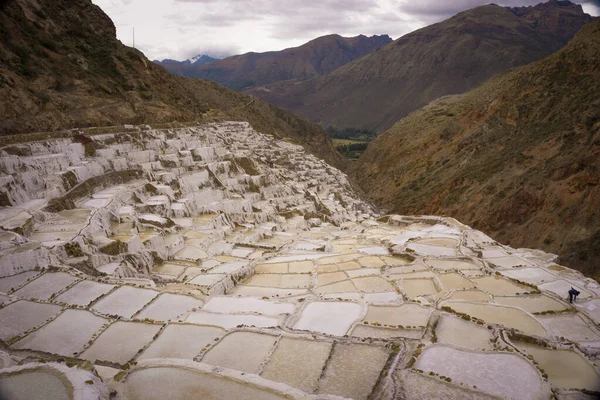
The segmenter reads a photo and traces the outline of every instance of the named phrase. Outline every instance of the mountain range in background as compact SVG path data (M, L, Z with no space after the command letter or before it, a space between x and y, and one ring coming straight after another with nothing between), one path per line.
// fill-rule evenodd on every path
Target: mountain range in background
M214 58L210 56L206 55L198 55L183 61L179 61L171 59L153 60L153 62L159 65L167 64L171 65L172 64L177 64L185 66L197 65L196 66L205 64L214 61L218 60L218 58Z
M480 6L460 13L445 21L421 29L406 35L385 46L326 75L302 81L294 80L277 82L248 90L249 93L308 118L326 127L367 129L382 132L391 127L396 121L441 96L465 92L478 86L497 73L535 61L560 49L592 18L583 12L581 6L567 1L552 0L535 6L510 8L493 5Z
M496 239L513 247L539 248L559 255L561 263L584 272L588 276L599 279L600 237L600 98L600 18L585 26L567 46L544 59L497 76L471 92L442 98L401 120L374 140L352 169L352 175L374 202L394 213L449 215L486 232Z
M210 80L235 90L245 90L253 87L266 85L277 81L293 79L302 80L329 73L352 61L362 57L391 42L391 37L384 35L367 37L363 35L348 38L337 35L327 35L313 40L301 46L284 50L261 53L252 52L202 64L195 63L191 65L176 64L167 59L158 63L174 74L190 77Z
M190 67L203 65L208 63L214 61L218 60L218 58L214 58L207 55L199 55L183 61L179 61L171 59L153 60L154 63L163 67L172 73L178 75L183 76L187 76L186 72Z
M289 138L302 144L315 154L335 165L344 164L341 156L333 149L329 138L323 129L284 110L253 97L227 89L215 83L176 76L150 61L139 51L123 45L116 37L116 29L110 18L97 6L88 0L21 0L4 3L0 9L0 98L6 101L0 102L0 134L13 134L59 130L80 127L169 122L174 121L196 121L208 114L230 119L248 121L260 132Z

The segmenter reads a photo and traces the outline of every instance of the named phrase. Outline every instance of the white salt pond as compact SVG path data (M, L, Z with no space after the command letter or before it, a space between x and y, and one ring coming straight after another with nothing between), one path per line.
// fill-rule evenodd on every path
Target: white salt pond
M29 271L8 277L0 278L0 292L7 293L13 289L15 289L24 284L27 280L31 279L40 273L36 271Z
M216 343L215 339L220 337L226 332L222 329L217 327L206 326L169 324L163 331L138 358L139 360L157 358L167 358L192 359L201 353L202 349L206 349Z
M117 321L100 334L91 346L82 353L81 358L89 360L93 362L97 360L107 361L123 365L135 357L138 352L152 341L155 334L160 330L161 326L157 325L131 322Z
M282 394L246 383L239 380L212 375L204 371L196 371L186 365L182 368L170 367L153 367L134 371L127 376L125 387L125 398L133 400L162 400L166 399L193 400L201 399L210 400L230 399L243 400L277 400L290 399Z
M464 313L490 323L503 325L510 328L518 329L527 334L544 337L548 335L542 324L532 317L519 309L491 304L473 303L458 302L453 301L444 303L457 312Z
M379 377L381 371L385 365L389 356L388 351L381 347L356 344L345 344L337 343L335 346L329 362L319 385L319 393L336 395L359 400L363 399L367 399Z
M331 351L332 343L306 340L283 337L279 342L275 351L261 373L261 376L277 382L282 382L305 391L312 394L317 388L319 379L326 361Z
M15 292L14 295L26 298L34 298L42 300L48 300L69 285L78 280L76 278L66 273L59 272L57 273L47 273L37 278Z
M592 391L600 392L600 377L594 367L584 358L579 354L573 351L563 350L554 350L540 347L525 343L516 342L516 346L521 350L532 356L540 365L540 366L548 375L549 382L554 386L564 389L586 389Z
M429 371L451 378L452 382L462 383L468 387L476 387L496 396L518 400L544 400L549 398L551 394L549 386L543 382L541 377L533 365L524 359L514 354L505 354L487 352L481 353L460 350L442 345L435 345L425 349L414 366L428 373Z
M191 310L202 306L203 302L193 297L168 293L162 293L139 313L134 317L142 320L147 318L151 320L160 321L167 321L174 320Z
M479 350L494 350L490 340L492 337L489 330L474 323L463 320L460 318L448 315L443 315L438 323L435 332L439 342L450 344L461 347Z
M49 399L56 400L71 400L71 389L64 383L64 377L60 377L56 374L42 370L13 373L8 374L0 373L0 399L13 400L45 400Z
M47 320L59 314L61 310L60 306L48 304L41 304L33 302L21 300L10 304L0 309L0 321L3 321L0 325L0 339L6 341L42 324Z
M202 359L202 362L218 366L229 368L248 373L258 373L261 366L277 341L277 337L269 335L249 332L235 332L226 336L218 342L213 342L217 345L207 352Z
M496 276L487 276L485 277L472 279L478 289L482 290L489 293L494 296L513 296L519 293L524 293L532 291L533 289L513 282L504 278Z
M93 305L93 309L101 313L108 315L118 315L126 318L130 318L146 304L159 294L158 292L151 290L136 288L130 286L124 285L112 292L107 296L103 298Z
M84 280L76 284L62 294L55 298L55 302L73 305L86 306L97 298L111 291L116 286L107 284Z
M428 259L426 262L432 267L439 270L478 270L481 268L473 262L465 260L438 259Z
M263 328L279 326L279 320L276 318L266 316L237 314L222 314L200 311L190 313L186 320L186 322L203 325L209 325L221 327L225 329L231 329L240 326L251 326Z
M269 316L293 313L295 309L295 305L288 303L280 303L249 297L240 298L234 297L213 297L201 308L205 311L209 311L215 313L252 313L254 312Z
M332 335L341 336L345 335L356 320L360 317L363 312L363 306L357 303L341 302L310 302L302 311L298 320L293 327L295 329L320 332Z
M504 297L501 296L495 298L495 302L501 304L521 308L526 311L532 313L539 313L547 311L561 311L567 309L568 306L554 299L544 295L530 295L526 296Z
M402 370L397 373L398 379L403 379L405 386L406 400L422 400L426 399L447 400L498 400L498 397L489 396L482 393L453 385L441 380L437 377L425 376L419 373L413 372L404 373Z
M81 352L86 344L92 337L108 321L87 311L79 310L67 309L54 320L12 345L13 348L34 350L71 357Z
M401 283L402 289L408 298L413 299L420 296L423 296L435 294L439 291L438 290L433 280L434 279L403 279Z
M377 323L383 326L394 327L422 327L427 326L432 310L421 306L417 304L406 304L399 306L377 306L369 305L367 314L363 320L363 323L366 322L370 325Z

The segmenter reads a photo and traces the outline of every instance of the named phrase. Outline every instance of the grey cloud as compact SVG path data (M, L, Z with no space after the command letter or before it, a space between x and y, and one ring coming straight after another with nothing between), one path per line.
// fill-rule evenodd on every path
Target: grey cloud
M251 21L268 24L266 26L272 29L272 38L287 39L303 36L309 37L315 33L326 32L342 32L353 26L352 17L359 14L369 13L377 7L377 0L331 0L290 2L274 0L175 0L176 3L194 4L198 6L198 14L183 16L177 13L168 16L169 19L177 23L189 26L199 24L206 26L221 27L233 26L239 23Z
M547 0L499 0L495 1L487 0L455 0L451 1L445 0L413 0L408 3L401 5L400 8L403 12L419 17L432 18L437 18L437 19L450 17L462 11L479 6L494 3L503 6L519 7L524 6L534 6ZM581 1L573 1L576 3L587 3L595 5L600 4L600 0L583 0Z

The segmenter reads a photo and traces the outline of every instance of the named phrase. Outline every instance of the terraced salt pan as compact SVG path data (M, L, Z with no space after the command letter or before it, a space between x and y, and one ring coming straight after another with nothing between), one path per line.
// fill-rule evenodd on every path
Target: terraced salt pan
M449 274L441 274L438 276L440 281L441 281L442 285L445 290L458 289L470 289L475 287L475 284L461 275L457 273L451 273Z
M539 268L519 268L517 269L508 270L500 272L504 275L525 282L532 284L538 285L545 282L550 282L558 279L557 277L543 269Z
M229 368L248 373L258 373L261 366L277 341L277 337L269 335L249 332L235 332L226 336L204 355L202 362L218 366Z
M448 315L443 315L438 323L435 332L439 342L476 350L494 350L490 340L492 337L489 330L471 322L466 321L456 317Z
M48 399L57 400L71 400L70 389L65 384L64 379L52 373L41 371L33 371L24 373L4 374L0 373L0 399L21 400L44 400Z
M34 277L39 274L39 272L33 271L29 271L8 277L0 278L0 292L7 293L12 289L15 289L20 286L26 283L26 281Z
M324 285L336 282L343 281L348 279L348 277L345 272L338 271L340 272L322 273L317 274L317 284L320 285Z
M247 297L242 298L232 297L212 297L202 308L202 310L217 313L251 313L255 312L260 314L273 316L276 315L293 313L295 309L295 305L288 303L278 303L270 301Z
M356 320L361 317L363 310L363 306L357 303L341 302L311 302L305 306L301 313L299 318L293 327L294 329L314 331L332 335L341 336L345 335Z
M456 256L457 252L455 248L451 248L418 243L411 242L407 245L407 249L410 249L418 253L426 255L441 257L449 257Z
M413 243L428 244L426 245L445 247L449 248L453 248L457 247L459 243L457 239L452 238L438 237L433 237L429 238L423 238L414 240Z
M556 336L566 338L572 341L596 341L600 340L600 336L598 330L587 324L581 316L576 314L563 314L559 315L538 316L539 318Z
M463 260L437 259L429 259L425 262L435 269L442 270L479 270L480 268L478 265L470 261Z
M514 354L482 353L461 350L441 345L435 345L425 349L417 361L415 367L422 370L426 373L432 371L438 374L451 378L453 382L462 383L470 387L476 387L502 398L508 398L516 400L537 400L548 399L551 394L548 385L543 382L535 367L524 359Z
M404 338L411 339L420 339L423 337L424 331L420 329L394 329L382 327L376 327L369 325L362 325L358 324L352 329L351 336L361 338L369 338L392 339Z
M531 266L531 263L525 260L515 256L501 257L496 258L494 257L487 257L484 251L484 258L486 258L488 262L502 268L507 268L522 267Z
M108 295L97 302L92 308L101 313L108 315L117 315L126 318L130 318L146 304L159 294L158 292L151 290L136 288L124 285L120 287Z
M221 337L226 331L218 327L206 326L184 325L169 324L159 336L158 338L151 343L138 359L139 360L155 358L169 358L192 359L201 353L203 348L207 348L215 343L215 339Z
M352 280L348 280L344 281L331 284L320 286L314 289L314 292L319 294L326 295L336 293L348 293L358 292L358 289L354 285ZM358 293L356 297L361 297Z
M490 396L474 391L469 390L441 381L440 379L422 375L414 372L408 372L404 378L402 379L403 371L399 371L397 374L399 378L403 380L406 390L406 400L420 400L427 399L450 400L498 400L498 398Z
M521 285L515 283L506 279L495 276L487 276L485 277L472 279L478 289L485 291L495 296L513 296L519 293L529 292L534 289Z
M516 345L519 349L534 357L535 361L539 363L541 368L548 374L549 381L553 386L565 389L585 389L598 392L600 391L600 377L595 369L586 359L576 352L565 350L553 350L518 342Z
M379 257L374 256L370 256L368 257L362 257L357 260L360 264L360 265L366 268L380 268L386 265L384 261Z
M198 275L191 279L186 282L194 285L205 286L212 286L216 284L222 280L228 275L225 274L201 274L203 275Z
M374 255L389 255L389 252L387 248L380 246L372 246L370 247L365 247L357 248L357 252L358 251L365 254Z
M477 302L484 302L493 301L492 297L486 293L482 291L478 290L457 290L447 299L452 300L463 300Z
M48 300L55 294L59 292L78 279L66 273L59 272L57 273L47 273L37 278L15 292L14 295L26 298L34 298L42 300Z
M182 315L195 308L200 308L203 303L202 301L192 297L168 293L161 294L151 303L138 314L135 317L139 319L144 319L146 318L157 321L166 321L175 320Z
M367 322L371 325L374 323L378 323L382 325L395 326L401 326L406 327L411 326L415 327L426 326L430 317L432 312L431 308L427 308L416 304L406 304L399 306L369 306L367 314L363 320Z
M560 297L564 299L568 299L568 292L570 289L572 287L579 291L580 293L577 300L580 301L587 298L591 297L591 294L579 285L569 282L565 280L556 280L556 281L545 283L537 286L541 291L549 291L554 293Z
M544 337L548 335L542 324L532 317L519 309L491 304L458 302L450 301L444 304L449 306L454 310L480 319L490 323L503 325L510 328L518 329L527 334Z
M88 311L67 309L55 319L41 328L15 343L11 347L19 349L25 349L36 350L66 356L72 356L81 352L86 344L92 337L109 320L96 316Z
M494 302L501 304L515 307L519 307L528 312L532 313L548 311L562 311L569 307L545 295L529 295L527 296L505 297L497 297Z
M382 278L374 276L368 277L361 277L352 279L353 284L355 285L357 289L364 293L380 293L394 291L395 289L389 282Z
M286 400L290 397L256 386L244 383L239 380L209 374L204 371L197 371L185 365L179 368L166 366L154 367L135 371L129 374L125 384L124 397L133 400L158 400L171 399L186 400L209 399L213 400L222 399L251 400Z
M60 295L54 300L59 303L65 303L72 305L86 306L97 298L111 291L116 286L113 285L84 280L76 284Z
M347 271L346 270L346 274L351 278L356 278L360 277L376 275L380 275L381 271L379 269L375 268L362 268L364 269Z
M379 377L381 371L385 365L389 356L388 351L381 347L356 344L345 344L337 343L334 348L331 358L328 364L323 377L319 383L318 393L325 394L331 394L341 396L358 400L365 399L369 396Z
M413 299L417 297L435 294L438 292L436 285L432 279L403 279L401 283L402 288L404 292L408 298Z
M157 325L131 322L117 321L106 329L80 357L94 362L98 360L113 362L123 365L132 359L138 352L152 341L154 336L159 332L161 325Z
M27 331L43 323L47 320L59 314L61 310L60 306L48 304L41 304L28 301L20 300L0 309L0 321L3 321L0 325L0 339L6 341Z
M306 340L283 337L278 344L275 351L261 373L261 376L274 381L284 383L312 394L317 389L318 381L326 361L328 358L332 347L332 343Z
M237 285L230 294L235 296L262 297L276 297L282 298L301 295L306 294L308 291L305 289L274 288L268 287L258 287L242 285Z
M232 314L220 314L202 311L190 313L186 320L186 322L197 324L216 326L226 329L231 329L241 325L259 327L263 328L279 326L279 318L256 315Z

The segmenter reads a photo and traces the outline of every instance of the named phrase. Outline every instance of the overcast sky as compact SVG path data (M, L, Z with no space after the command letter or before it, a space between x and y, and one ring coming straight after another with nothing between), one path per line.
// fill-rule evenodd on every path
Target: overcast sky
M449 17L460 11L495 1L491 0L91 0L108 14L116 25L118 38L127 45L132 45L132 28L135 27L136 47L143 51L150 59L172 58L182 60L200 54L222 57L252 51L261 52L297 46L319 36L335 33L345 36L388 34L394 39L414 30ZM598 16L600 12L600 0L577 0L590 15ZM496 4L511 6L534 5L541 0L495 0Z

